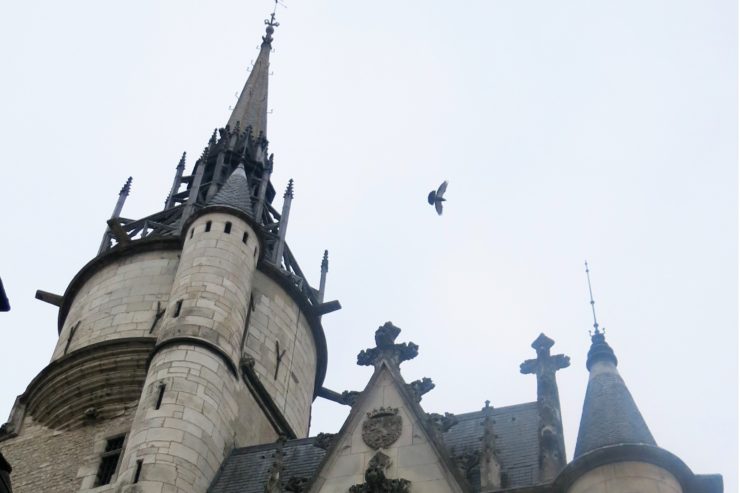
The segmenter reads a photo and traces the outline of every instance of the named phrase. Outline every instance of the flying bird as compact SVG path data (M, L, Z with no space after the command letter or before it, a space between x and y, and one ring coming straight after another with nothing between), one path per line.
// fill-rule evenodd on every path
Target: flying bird
M428 203L434 206L439 216L443 214L443 206L442 202L447 201L443 196L449 183L445 180L438 188L436 191L434 190L431 191L428 196Z

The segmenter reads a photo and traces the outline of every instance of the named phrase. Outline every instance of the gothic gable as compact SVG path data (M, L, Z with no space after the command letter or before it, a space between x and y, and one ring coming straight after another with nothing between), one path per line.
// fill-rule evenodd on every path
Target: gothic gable
M376 366L376 371L365 389L358 397L343 427L336 437L317 473L310 491L316 493L373 493L377 491L402 493L410 491L437 492L468 492L469 488L449 459L445 447L435 435L433 426L412 395L408 391L405 383L397 370L384 361Z

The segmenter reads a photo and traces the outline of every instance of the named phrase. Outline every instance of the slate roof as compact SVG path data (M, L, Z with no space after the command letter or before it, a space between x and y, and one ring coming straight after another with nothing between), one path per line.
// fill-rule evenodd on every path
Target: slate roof
M234 449L226 459L207 493L264 493L270 467L274 463L277 443ZM283 462L284 468L281 474L281 484L283 489L292 476L311 478L315 472L326 451L314 445L315 437L302 439L286 441L283 450Z
M212 206L228 206L246 213L252 217L253 212L250 188L244 167L240 164L232 173L220 190L211 198L207 205Z
M576 458L600 447L624 443L657 445L623 380L615 368L613 373L600 373L592 377L588 384L574 456Z
M507 474L509 488L533 485L537 479L538 461L538 442L537 433L539 418L536 402L492 409L492 416L497 452L503 471ZM269 470L275 459L276 443L235 449L226 459L208 491L210 493L263 493L269 474ZM316 437L287 441L284 446L283 471L281 475L283 489L292 476L312 478L327 451L315 446ZM457 415L458 422L443 435L444 442L453 457L479 450L483 433L484 410ZM478 476L472 476L474 491L479 489Z
M538 435L539 415L536 402L493 408L492 416L496 452L502 468L508 479L508 487L520 487L532 485L537 481L539 453ZM459 456L465 453L480 450L485 411L481 411L455 415L459 422L444 434L444 441L452 456ZM477 475L469 478L474 488L479 487L479 480Z
M612 349L606 341L603 332L596 331L592 336L592 344L588 354L587 368L591 372L585 398L574 456L576 458L601 447L626 443L657 445L626 385L617 370L617 359ZM595 371L592 365L601 361L601 366Z

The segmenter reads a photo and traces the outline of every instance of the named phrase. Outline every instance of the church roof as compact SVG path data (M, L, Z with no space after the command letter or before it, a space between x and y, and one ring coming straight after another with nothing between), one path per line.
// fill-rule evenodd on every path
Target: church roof
M233 208L252 216L253 212L250 188L244 167L240 164L234 171L223 186L213 198L209 201L208 206L225 206Z
M493 428L496 435L497 453L508 479L507 488L531 486L536 482L538 463L538 447L537 430L539 417L536 402L491 409L491 415L494 421ZM269 444L235 449L225 460L208 493L263 493L279 446L277 442ZM283 447L283 469L281 476L283 490L292 477L312 478L327 451L318 446L321 440L312 437L287 441ZM452 459L456 459L479 450L484 430L482 424L486 411L482 410L455 416L459 421L443 435L443 440ZM479 483L476 476L469 476L474 491L479 491Z
M644 444L657 445L625 383L617 371L617 359L612 350L606 342L603 332L596 331L593 336L587 364L590 373L574 455L574 459L601 447L620 444Z

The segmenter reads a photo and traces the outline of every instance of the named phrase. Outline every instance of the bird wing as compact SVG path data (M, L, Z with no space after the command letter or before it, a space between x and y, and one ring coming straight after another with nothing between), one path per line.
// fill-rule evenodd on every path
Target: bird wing
M438 215L442 215L443 210L443 206L441 201L438 201L434 203L435 207L435 208L438 214Z
M428 195L428 203L431 205L433 205L436 199L436 193L433 189Z
M436 194L438 198L442 198L442 197L446 190L448 183L449 182L445 180L439 187L436 193Z

